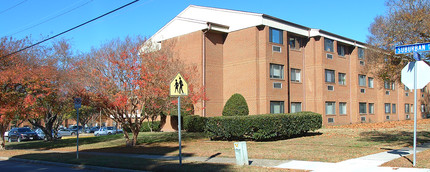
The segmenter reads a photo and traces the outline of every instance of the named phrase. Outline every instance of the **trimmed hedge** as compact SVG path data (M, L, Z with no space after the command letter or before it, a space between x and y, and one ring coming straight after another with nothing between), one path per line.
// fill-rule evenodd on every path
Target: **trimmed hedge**
M191 115L187 116L184 116L183 119L183 124L184 130L188 131L189 132L204 132L205 127L207 119L207 118L196 115Z
M245 116L249 114L249 111L247 103L244 97L240 94L236 93L237 94L233 94L227 101L223 109L222 116Z
M159 121L153 121L152 126L153 132L157 132L161 131L161 122ZM140 132L150 132L150 127L149 129L148 123L151 123L146 121L144 123L143 121L141 128L140 127ZM125 130L130 133L131 132L130 128L124 127L123 130Z
M151 126L151 122L146 122L148 121L144 122L143 121L140 131L143 132L149 132L151 131L149 127L150 124ZM153 121L152 124L152 128L153 132L157 132L161 131L160 123L162 122L159 121ZM150 123L149 125L147 124Z
M205 132L212 140L269 140L285 138L306 133L307 132L316 130L322 127L322 115L312 112L299 112L292 114L268 114L262 115L240 116L225 116L208 118L206 123Z

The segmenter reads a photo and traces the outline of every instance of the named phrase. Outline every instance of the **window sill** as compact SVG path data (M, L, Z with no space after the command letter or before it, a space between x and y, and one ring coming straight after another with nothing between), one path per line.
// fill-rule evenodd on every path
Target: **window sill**
M275 78L270 78L270 80L283 81L285 81L285 79Z
M297 49L293 48L295 49L291 48L289 49L290 51L301 52L301 49Z
M302 84L302 82L298 81L291 81L292 84Z

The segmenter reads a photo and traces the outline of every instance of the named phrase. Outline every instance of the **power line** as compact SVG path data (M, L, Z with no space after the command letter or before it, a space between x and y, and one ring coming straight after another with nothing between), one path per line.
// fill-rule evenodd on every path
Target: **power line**
M71 9L67 11L50 18L39 23L35 24L31 26L16 32L9 35L7 36L12 36L19 33L23 32L40 25L52 20L61 16L75 10L88 4L94 0L90 0L92 1L89 1L76 7Z
M29 46L23 48L19 50L4 56L1 58L5 57L18 53L32 47L47 41L59 36L66 33L71 31L75 29L85 25L99 19L103 17L119 10L126 7L139 1L140 0L137 0L133 1L120 7L110 11L104 14L90 20L74 27L72 28L55 35L38 42Z
M1 14L16 7L20 5L21 4L25 3L27 0L25 0L17 4L2 11L0 13Z

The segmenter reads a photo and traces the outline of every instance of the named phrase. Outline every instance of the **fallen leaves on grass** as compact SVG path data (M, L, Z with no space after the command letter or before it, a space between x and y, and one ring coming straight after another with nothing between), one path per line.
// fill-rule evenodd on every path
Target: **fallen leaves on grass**
M345 128L358 129L356 128L363 129L372 129L391 128L395 128L405 126L413 126L414 121L412 120L405 120L401 121L391 121L387 122L369 123L364 123L354 124L335 126L326 126L326 128L336 128L334 129L341 128L339 129ZM430 124L430 119L421 119L417 121L418 125L423 124Z

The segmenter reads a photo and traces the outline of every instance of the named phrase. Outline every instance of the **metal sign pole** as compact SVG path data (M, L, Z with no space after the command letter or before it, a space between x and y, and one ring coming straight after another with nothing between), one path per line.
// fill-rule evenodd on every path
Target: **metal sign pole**
M413 164L414 168L416 164L416 148L417 132L417 70L418 66L417 63L415 63L414 72L414 132L413 149ZM417 62L419 61L415 61Z
M78 160L79 158L79 108L75 109L77 110L77 151L76 154Z
M181 147L181 119L180 104L180 96L178 96L178 129L179 145L179 165L182 165Z

